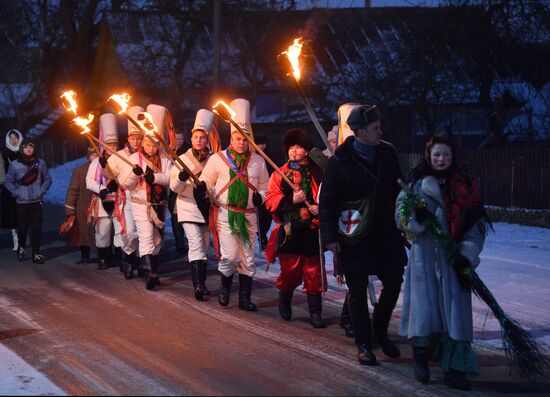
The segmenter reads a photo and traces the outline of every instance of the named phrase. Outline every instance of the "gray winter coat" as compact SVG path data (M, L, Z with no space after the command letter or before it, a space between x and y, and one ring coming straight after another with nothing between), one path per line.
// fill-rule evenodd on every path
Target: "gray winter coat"
M38 177L33 183L27 186L20 185L18 181L26 174L30 167L26 165L19 160L13 161L10 165L6 178L5 186L16 200L17 204L25 204L40 201L52 183L45 160L38 159Z
M408 265L405 270L405 276L403 296L403 305L400 334L409 338L416 336L428 336L433 333L448 334L452 339L473 341L471 292L462 290L456 276L443 251L425 232L425 227L416 221L414 214L408 226L416 237L409 255ZM427 203L429 211L436 215L443 228L447 230L444 198L436 177L427 176L417 182L413 187L413 191L421 195ZM465 234L464 239L459 245L460 253L468 259L475 269L479 263L479 255L483 247L485 237L477 223ZM397 200L396 213L397 225L401 228L399 219L405 193L401 192Z

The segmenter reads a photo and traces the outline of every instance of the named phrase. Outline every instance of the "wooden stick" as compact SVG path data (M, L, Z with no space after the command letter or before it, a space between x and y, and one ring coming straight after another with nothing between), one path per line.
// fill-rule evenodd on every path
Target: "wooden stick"
M131 167L133 168L137 165L135 164L134 164L128 159L117 152L104 145L104 149L108 151L109 153L118 157L126 163ZM94 140L94 141L100 145L104 144L97 138L89 133L85 133L89 138Z
M98 147L94 141L90 138L89 133L87 133L85 134L90 144L99 157L101 156L101 153ZM109 164L107 164L105 169L111 178L112 179L119 185L120 185L117 180L114 173L110 167Z

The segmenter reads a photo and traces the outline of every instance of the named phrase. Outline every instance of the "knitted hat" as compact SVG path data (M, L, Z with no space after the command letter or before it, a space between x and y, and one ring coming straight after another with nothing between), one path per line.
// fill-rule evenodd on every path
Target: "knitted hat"
M308 151L314 147L314 143L309 133L303 129L298 128L294 128L287 131L283 138L283 147L287 155L288 151L291 146L298 145Z
M381 116L380 112L375 105L362 105L356 107L352 109L347 119L347 123L352 130L355 131L369 124L380 120Z
M22 154L24 149L24 148L28 146L35 147L35 145L31 138L27 137L25 137L22 141L20 145L19 150Z

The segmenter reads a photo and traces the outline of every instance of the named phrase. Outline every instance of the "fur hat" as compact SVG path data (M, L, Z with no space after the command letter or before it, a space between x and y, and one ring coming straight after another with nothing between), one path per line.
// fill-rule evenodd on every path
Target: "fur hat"
M377 121L381 119L381 114L375 105L362 105L356 107L352 109L347 119L347 122L350 128L354 131L356 131L364 126Z
M297 128L293 128L286 132L283 138L283 147L285 151L285 154L288 154L288 151L291 146L298 145L307 150L307 151L311 150L314 146L313 140L308 132L303 129Z

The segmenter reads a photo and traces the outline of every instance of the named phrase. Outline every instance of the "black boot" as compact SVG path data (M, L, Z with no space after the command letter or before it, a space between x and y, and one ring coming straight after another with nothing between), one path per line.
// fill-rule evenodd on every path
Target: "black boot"
M140 261L144 275L145 283L147 289L150 289L148 288L151 272L152 274L152 255L147 254L149 255L145 255L140 258Z
M279 313L282 318L287 321L290 321L292 317L292 311L291 302L293 295L293 291L285 291L279 290L279 299L278 303Z
M310 324L315 328L326 328L327 326L325 322L321 317L322 309L322 294L320 293L315 295L307 295L307 300L309 309L310 317Z
M257 309L256 305L251 302L252 279L253 278L239 273L239 309L249 311L256 311Z
M347 337L354 338L355 336L351 319L349 312L348 302L349 298L349 292L346 294L341 313L340 322L339 324L342 329L344 329L346 338Z
M227 277L222 274L221 277L221 285L218 297L218 301L221 306L227 306L229 303L230 296L232 283L233 279L233 275Z
M23 261L25 257L25 249L24 247L20 245L17 250L17 257L19 261Z
M200 260L198 266L199 284L201 287L203 291L204 296L208 296L212 294L211 293L209 289L208 289L206 285L207 273L207 260Z
M98 254L98 269L101 270L106 270L110 267L109 266L108 258L110 250L110 247L99 248L98 246L97 250Z
M200 265L200 261L192 261L190 264L191 268L191 272L192 282L194 290L194 295L197 301L203 301L204 297L204 291L201 286L199 273L200 273L199 267Z
M372 351L370 343L363 343L358 346L358 360L360 364L365 365L372 366L379 365L379 364L373 352Z
M471 383L467 378L465 373L461 371L453 370L455 369L450 369L450 371L444 373L444 383L448 386L452 388L463 390L469 390L471 387Z
M80 248L81 258L80 256L80 261L77 262L77 264L85 264L89 263L90 259L90 247L81 245Z
M146 290L153 290L155 286L159 284L159 274L160 264L159 255L148 255L150 258L150 263L151 271L146 273L145 280Z
M430 373L428 363L430 356L430 351L428 347L417 347L413 346L413 357L414 375L416 380L421 383L425 384L429 383L430 377Z
M124 270L124 277L129 280L130 279L134 278L134 271L137 267L137 262L139 259L136 254L136 252L131 253L133 254L128 255L124 254L126 257L123 272Z
M388 338L387 334L387 330L389 323L389 319L392 313L383 313L380 309L380 305L377 304L374 309L373 316L372 326L374 335L375 335L382 350L385 355L391 358L397 358L401 356L400 351L396 345Z

